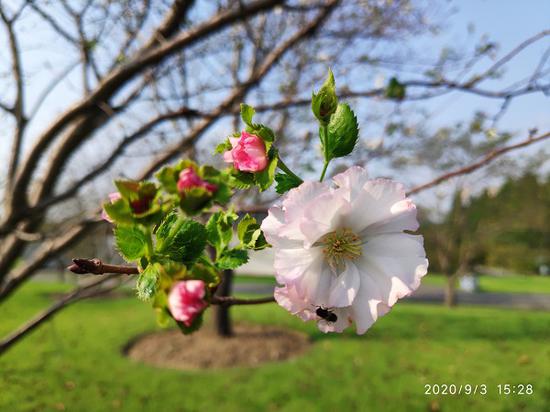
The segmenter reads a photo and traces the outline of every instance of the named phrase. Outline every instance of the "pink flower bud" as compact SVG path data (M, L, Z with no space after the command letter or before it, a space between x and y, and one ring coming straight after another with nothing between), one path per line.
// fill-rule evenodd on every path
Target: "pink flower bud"
M209 304L204 300L205 294L205 283L201 280L189 280L187 281L180 281L174 284L168 298L168 305L173 318L178 321L183 322L187 327L191 326L194 320Z
M236 170L247 172L259 172L265 169L268 163L265 144L263 140L257 136L243 131L241 134L240 138L230 138L232 149L224 153L224 160L227 162L232 162Z
M113 192L108 195L111 204L122 198L119 192ZM108 215L104 209L103 208L101 215L102 219L103 219L111 223L113 223L113 221Z
M202 179L198 176L193 168L189 167L181 171L177 185L178 191L182 192L182 191L191 189L195 187L202 187L211 193L215 192L217 190L217 186Z

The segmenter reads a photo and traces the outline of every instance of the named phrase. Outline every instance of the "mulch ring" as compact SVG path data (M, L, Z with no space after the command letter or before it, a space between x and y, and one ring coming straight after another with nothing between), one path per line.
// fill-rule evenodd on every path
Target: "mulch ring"
M234 326L234 336L229 338L220 338L210 325L206 325L199 331L190 335L184 335L178 330L172 330L157 332L141 336L128 343L123 352L130 358L136 361L162 368L190 370L228 368L235 367L253 367L269 362L283 361L297 357L306 352L311 345L309 338L306 334L284 328L265 325L238 324Z

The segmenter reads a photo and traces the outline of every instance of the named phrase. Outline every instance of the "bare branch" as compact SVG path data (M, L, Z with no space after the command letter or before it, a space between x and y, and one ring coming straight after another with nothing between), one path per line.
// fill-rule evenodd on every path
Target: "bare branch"
M87 136L102 123L97 118L100 114L97 110L98 105L107 101L129 81L137 75L153 65L158 64L182 49L191 45L206 37L218 32L233 23L270 9L283 0L258 0L242 8L221 12L210 20L159 45L146 52L138 51L133 59L117 68L114 72L106 76L98 88L85 99L61 115L39 138L26 159L25 164L18 176L12 192L11 207L10 214L16 214L17 209L28 202L24 193L39 160L47 148L62 130L66 128L68 124L84 113L88 111L86 123L78 125L78 133L73 135L70 141L60 149L65 153L57 153L54 157L57 163L53 164L46 175L42 185L42 190L47 192L46 187L51 187L62 166L67 160L67 155L82 144Z
M36 114L46 99L49 95L57 86L62 80L66 78L71 71L76 67L77 67L80 62L78 60L73 63L67 66L65 69L52 79L50 83L46 86L42 92L38 94L38 97L32 108L30 110L28 117L28 119L33 119Z
M53 256L60 253L78 241L84 233L96 224L100 222L98 219L85 220L74 226L61 236L42 243L42 244L27 262L14 270L12 275L4 284L0 291L0 304L17 289L26 280L32 276L35 270L39 268Z
M8 18L0 6L0 17L5 24L8 35L9 46L12 62L12 73L16 87L15 101L13 107L13 115L15 116L16 126L13 143L11 150L10 162L8 168L8 188L12 186L19 162L24 131L27 123L27 119L24 112L24 101L25 95L23 81L23 71L19 43L13 25L13 21Z
M119 274L112 276L106 276L86 286L81 287L74 290L60 299L48 308L23 325L0 341L0 356L4 353L11 347L21 339L44 322L52 317L57 313L68 306L81 300L98 296L110 292L119 286L119 283L106 288L98 288L103 284L119 278Z
M72 44L78 44L78 41L61 26L61 24L56 21L52 16L47 13L32 0L28 1L30 7L39 15L62 37L67 41Z
M261 65L251 74L249 78L235 89L211 114L212 118L199 123L195 129L191 132L187 138L177 143L168 149L165 154L154 160L144 171L141 175L141 178L145 178L151 175L155 170L175 157L190 144L190 142L194 141L216 122L214 121L233 109L239 101L241 101L250 89L258 84L261 80L280 59L285 53L305 38L313 35L328 17L334 8L339 2L339 0L330 0L325 6L321 12L310 22L266 56Z
M1 102L0 103L0 109L1 109L6 112L12 114L14 113L14 108L5 103Z
M183 22L189 10L195 2L194 0L175 0L169 12L163 22L151 37L149 41L143 48L143 50L148 50L167 41L167 39L171 38L176 34Z
M213 296L210 304L217 305L229 306L236 305L253 305L267 303L271 303L276 302L274 296L269 296L258 298L239 298L231 296Z
M407 193L409 195L414 194L438 185L456 176L469 174L493 161L495 159L510 151L525 147L542 141L550 137L550 131L537 137L530 137L516 144L496 149L491 151L478 161L470 165L442 175L426 183L416 186Z
M544 30L522 42L507 54L497 61L491 66L487 70L480 74L475 76L465 84L468 86L472 86L484 79L488 78L497 72L497 70L501 68L518 54L530 45L543 38L550 35L550 30Z
M102 275L105 274L124 274L128 275L135 274L139 274L138 267L133 266L106 264L97 258L92 259L80 258L72 258L73 264L66 268L74 273L79 275L86 274Z

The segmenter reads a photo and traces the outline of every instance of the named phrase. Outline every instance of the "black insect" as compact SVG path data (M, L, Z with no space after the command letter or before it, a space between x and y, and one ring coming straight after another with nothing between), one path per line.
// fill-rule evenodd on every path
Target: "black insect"
M336 322L338 318L336 314L330 310L322 307L318 307L316 310L316 314L321 318L329 322Z

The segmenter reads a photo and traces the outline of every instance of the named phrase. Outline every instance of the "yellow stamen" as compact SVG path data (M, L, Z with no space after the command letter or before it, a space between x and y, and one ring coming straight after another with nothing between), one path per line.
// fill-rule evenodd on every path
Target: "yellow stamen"
M336 271L343 269L346 260L354 260L360 257L362 253L362 243L360 238L348 228L343 228L327 234L322 237L319 242L324 246L323 253L327 262L332 269Z

